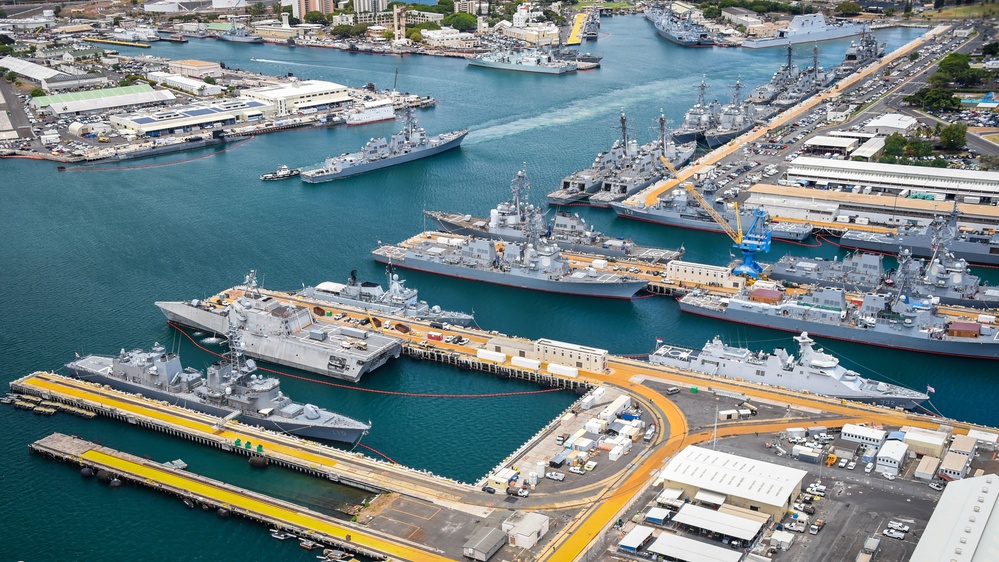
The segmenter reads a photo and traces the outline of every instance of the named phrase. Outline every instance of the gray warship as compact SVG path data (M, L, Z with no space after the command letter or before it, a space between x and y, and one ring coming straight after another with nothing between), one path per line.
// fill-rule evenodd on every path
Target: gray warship
M657 18L653 22L659 35L664 38L678 45L686 47L710 47L719 44L717 36L707 28L694 22L691 18L691 11L681 13L673 9L673 3L671 0L665 9L660 11Z
M309 169L302 169L300 176L303 181L309 183L319 183L343 178L432 156L459 146L469 130L463 129L428 137L423 128L418 126L411 107L407 106L406 123L403 130L388 138L382 137L372 139L358 152L328 157L320 167Z
M462 312L444 310L435 305L431 306L425 301L419 300L417 289L405 287L405 280L400 279L390 266L386 266L386 273L389 289L385 291L380 284L372 282L358 282L356 270L351 272L349 280L346 284L330 282L324 282L312 287L306 287L296 293L300 297L317 301L325 301L398 316L412 317L418 320L427 320L466 326L473 321L473 316Z
M545 242L539 237L544 221L534 214L525 242L509 242L439 233L423 233L398 245L383 245L372 252L376 261L423 272L526 289L582 296L629 299L646 287L647 281L629 276L600 271L593 267L573 269L556 245Z
M424 211L425 215L435 224L438 230L451 234L516 242L526 242L525 225L529 223L530 216L541 211L524 200L530 188L524 171L519 171L511 183L512 198L500 204L490 211L489 219L470 215L450 214L439 211ZM564 211L557 211L541 235L542 242L556 244L563 250L595 254L611 257L625 257L656 262L665 262L682 257L683 248L673 250L638 246L630 239L609 237L595 230L580 215Z
M741 81L737 81L733 89L733 96L731 104L723 106L716 117L714 125L703 132L704 139L708 147L713 149L725 144L745 133L757 125L770 119L777 112L774 108L745 102L741 99L742 87Z
M673 131L673 138L675 142L682 143L703 140L705 131L712 127L722 107L717 100L707 103L705 97L707 86L706 82L703 78L698 87L697 103L685 113L684 120L680 127Z
M935 246L939 241L946 240L950 251L956 259L963 259L971 264L999 265L999 231L991 230L966 230L958 227L957 220L960 214L955 200L954 209L946 216L936 216L929 225L923 226L907 225L899 228L897 234L848 231L841 236L840 245L845 248L893 254L906 249L915 257L931 257L936 253Z
M843 289L828 287L814 288L800 295L786 294L777 283L759 282L733 296L705 294L695 291L678 300L681 311L726 321L798 333L806 331L814 335L856 343L925 353L999 360L999 328L995 324L995 317L964 309L952 309L942 315L936 306L915 306L904 297L904 288L896 294L865 293L858 296L850 295Z
M914 409L930 398L927 394L893 384L867 379L841 365L839 359L814 347L814 341L804 332L793 338L799 344L799 358L782 348L775 349L773 353L757 352L747 349L728 346L717 336L699 351L671 345L660 345L649 357L649 363L697 372L712 376L735 379L831 397L891 407Z
M991 308L999 305L999 288L984 286L978 276L973 275L966 261L954 257L945 244L939 244L933 257L928 260L914 259L908 251L904 250L897 256L898 266L892 270L884 266L884 255L864 252L853 252L841 260L829 260L785 256L768 268L768 277L782 281L806 285L830 286L860 292L882 291L892 293L899 287L905 287L909 299L930 304L936 303L974 308Z
M647 187L662 177L666 170L659 160L659 156L665 156L675 168L682 167L693 155L696 149L696 142L676 143L667 127L668 122L662 110L657 120L658 134L656 139L639 147L636 140L630 137L626 114L621 113L620 122L621 137L615 141L609 151L600 153L589 168L571 174L562 180L560 189L548 194L547 199L550 205L564 205L588 199L592 206L609 207L609 202L623 199Z
M577 62L556 58L550 50L532 49L516 50L498 49L467 59L468 65L496 69L545 74L562 74L574 72L578 69Z
M673 189L666 197L659 200L652 206L641 206L628 201L611 203L611 205L618 217L671 226L721 233L725 233L723 227L715 222L712 216L693 199L688 197L684 189ZM771 223L772 238L780 240L802 241L812 234L813 228L811 224L783 223ZM723 199L717 199L713 202L714 210L726 218L733 229L737 229L737 219L734 209ZM740 218L743 224L752 224L753 219L751 209L740 208Z
M183 368L177 354L168 352L158 343L150 351L122 349L117 356L88 355L65 365L72 374L84 380L110 386L120 391L133 393L222 418L228 418L236 414L240 422L296 436L349 443L355 443L370 429L370 425L310 404L298 403L281 393L279 379L256 374L256 365L252 359L245 359L239 334L230 332L227 358L208 367L207 375L190 367Z
M886 43L879 43L873 33L868 28L863 33L860 43L852 42L845 55L844 60L835 70L837 77L844 77L862 68L868 64L877 60L884 54L886 47Z
M315 373L333 378L356 382L366 373L401 355L401 340L379 332L324 322L317 322L313 314L321 315L326 312L317 306L313 310L278 299L288 295L265 290L257 285L256 272L252 270L241 286L234 287L209 299L186 301L161 301L155 303L170 322L216 334L228 334L232 328L240 335L245 345L245 353L250 357Z

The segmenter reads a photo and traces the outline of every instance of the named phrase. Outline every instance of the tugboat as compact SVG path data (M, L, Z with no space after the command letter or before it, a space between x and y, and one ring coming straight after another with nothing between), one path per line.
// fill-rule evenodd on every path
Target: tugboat
M273 172L266 173L260 176L260 180L267 181L272 181L285 179L293 177L299 176L302 171L298 168L291 169L286 165L281 165Z

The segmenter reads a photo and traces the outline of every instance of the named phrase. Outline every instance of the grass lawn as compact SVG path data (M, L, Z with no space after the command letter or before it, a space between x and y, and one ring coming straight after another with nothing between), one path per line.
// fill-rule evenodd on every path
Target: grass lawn
M999 4L975 4L977 5L957 6L946 8L940 11L932 10L925 11L922 15L934 20L965 19L974 19L988 17L999 17Z

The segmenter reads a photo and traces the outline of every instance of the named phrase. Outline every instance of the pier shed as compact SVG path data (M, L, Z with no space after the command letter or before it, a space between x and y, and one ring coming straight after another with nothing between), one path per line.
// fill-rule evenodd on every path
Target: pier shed
M999 481L995 475L986 475L949 484L943 493L919 541L910 558L910 562L938 562L942 560L960 560L975 561L994 560L999 547L999 533L995 533L997 499L999 499Z
M469 539L463 546L463 555L470 559L482 562L488 561L506 542L506 535L500 530L496 528L481 527L475 531Z
M713 536L718 540L733 539L750 544L759 536L763 528L763 523L757 520L746 519L736 515L702 507L691 504L687 504L671 519L676 523L688 529L695 530L702 536Z
M622 539L618 545L619 550L630 553L635 553L648 543L652 536L654 529L643 525L639 525L634 528Z
M527 549L533 548L549 530L550 518L539 513L517 511L502 523L502 529L507 535L509 545Z
M947 435L940 432L919 428L910 428L905 432L904 442L909 446L910 450L918 455L925 455L938 458L942 456L947 440Z
M605 372L608 368L608 350L601 349L548 339L538 339L534 345L535 358L548 363L555 363L593 372Z
M672 560L684 562L739 562L745 553L741 550L735 550L718 546L669 533L662 533L646 550L651 553L661 556L666 560Z
M803 146L806 151L813 154L823 154L848 155L859 146L859 140L845 137L825 136L816 136L805 141Z
M905 443L896 440L892 440L886 442L881 448L877 456L877 462L876 471L893 475L898 475L904 465L908 451L908 447Z

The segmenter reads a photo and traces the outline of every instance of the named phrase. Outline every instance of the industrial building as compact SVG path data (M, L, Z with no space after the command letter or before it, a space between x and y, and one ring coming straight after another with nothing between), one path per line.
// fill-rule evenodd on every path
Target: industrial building
M999 435L993 433L975 429L970 429L967 434L968 436L976 439L978 447L979 447L985 450L992 451L996 450L997 440L999 440Z
M928 455L934 457L941 457L948 439L948 435L942 432L929 430L920 428L906 428L904 441L909 447L910 451L918 455Z
M999 515L996 511L996 503L999 498L999 482L996 475L987 475L949 484L943 493L908 562L936 562L953 560L963 562L990 562L996 559L996 554L999 550Z
M906 115L896 114L885 114L874 119L862 128L865 132L886 136L894 134L898 134L906 136L917 128L919 122L914 118Z
M877 455L877 464L875 470L882 473L893 475L898 475L904 465L908 451L908 446L903 442L895 440L889 440L880 449Z
M173 93L167 90L156 90L147 84L139 84L131 86L82 91L32 98L30 104L37 113L61 116L86 114L141 105L168 103L172 102L176 99Z
M949 480L959 480L964 478L969 470L971 457L968 455L960 452L950 451L944 456L939 469L940 476Z
M506 535L498 529L487 527L479 527L463 546L463 555L469 559L481 562L486 562L506 543L507 539Z
M535 342L534 348L535 354L534 358L547 363L555 363L593 372L605 372L608 368L608 351L600 349L547 339L540 339Z
M950 452L956 452L965 454L973 458L977 452L978 441L976 437L965 435L955 435L951 443L950 448Z
M850 153L850 158L854 160L860 159L867 162L873 162L879 158L883 154L885 145L885 137L875 137L868 140Z
M723 266L716 266L676 260L672 260L666 264L667 279L677 283L699 284L723 287L742 288L745 282L745 278L733 274L730 268Z
M540 513L517 511L502 523L502 530L507 534L509 546L527 549L533 548L549 530L550 518Z
M933 456L927 455L922 457L914 473L914 477L917 479L929 481L935 479L940 463L940 458Z
M672 560L686 562L738 562L743 559L744 552L702 542L671 533L662 533L652 544L647 547L646 551L659 556L661 560Z
M214 96L222 94L225 90L223 87L215 84L210 84L201 79L190 78L185 76L164 72L147 72L147 78L163 86L179 90L197 96Z
M747 546L753 544L763 531L764 523L758 520L747 519L733 514L686 503L672 519L673 523L678 525L682 529L693 531L702 536L710 536L726 543L736 542Z
M221 64L217 62L212 62L189 59L182 60L170 61L168 67L169 73L194 78L203 78L207 77L218 78L223 75Z
M803 144L804 150L811 154L825 154L847 156L859 146L859 140L847 137L829 136L816 136L806 140Z
M886 436L885 431L854 424L845 424L842 429L840 435L841 439L858 443L873 445L880 447L885 440Z
M787 178L790 182L800 182L830 187L843 186L864 186L890 195L920 191L944 194L948 200L957 198L969 202L989 203L999 200L999 176L995 172L911 166L808 157L797 157L788 165ZM963 198L979 198L976 200L968 200Z
M618 548L629 553L636 553L649 542L652 537L654 529L643 525L636 525L619 543Z
M793 499L800 493L801 483L807 472L801 470L689 445L667 462L658 476L664 487L681 490L684 497L708 506L732 505L767 514L778 520L783 517Z
M308 108L321 108L326 107L333 108L342 107L349 103L351 99L346 86L331 82L318 80L295 80L290 83L240 90L240 98L255 100L266 103L274 107L278 115L284 115L298 112Z
M273 114L273 106L253 100L234 99L213 103L203 103L170 107L152 111L145 111L122 115L111 115L111 124L117 128L131 131L141 136L155 137L166 134L185 133L201 129L221 127L234 124L239 121L255 120Z

